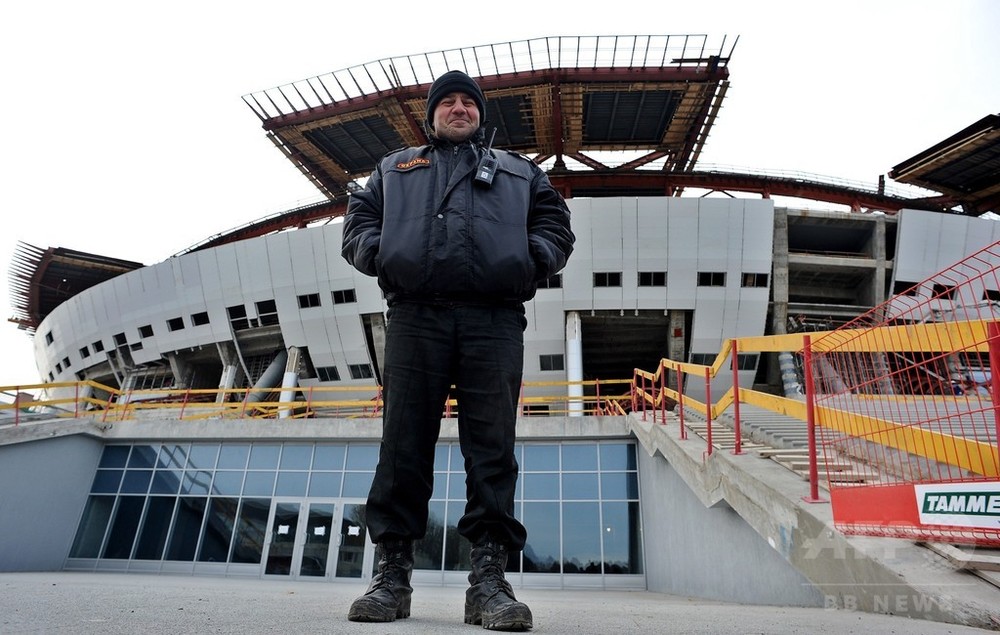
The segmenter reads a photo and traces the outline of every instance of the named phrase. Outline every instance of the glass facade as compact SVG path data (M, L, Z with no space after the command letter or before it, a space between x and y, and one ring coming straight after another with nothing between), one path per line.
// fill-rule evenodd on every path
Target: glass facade
M259 567L261 575L338 576L361 577L367 534L364 524L364 504L378 457L377 443L190 442L183 443L107 445L104 449L70 554L71 563L211 563ZM612 441L520 443L515 447L521 470L515 513L528 529L527 547L508 561L508 572L563 574L643 574L636 445L631 441ZM469 545L456 531L465 506L465 472L458 442L438 444L427 535L415 547L415 569L441 572L469 570Z

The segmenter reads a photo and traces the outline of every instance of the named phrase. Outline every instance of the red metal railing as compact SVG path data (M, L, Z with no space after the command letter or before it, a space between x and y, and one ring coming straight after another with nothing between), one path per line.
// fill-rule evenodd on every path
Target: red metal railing
M711 367L663 359L654 373L636 369L633 381L633 408L668 423L663 403L675 400L682 434L687 411L699 412L705 416L706 461L713 453L713 422L732 404L736 444L741 439L740 403L748 403L802 420L808 435L808 502L825 502L818 489L822 482L829 492L836 526L845 533L1000 546L1000 401L992 398L1000 392L1000 355L1000 241L928 279L840 329L816 333L746 338L726 342ZM786 398L739 387L738 352L793 352L803 360L804 399ZM713 404L710 379L718 376L726 360L733 366L733 387ZM684 376L705 379L704 403L683 392ZM676 370L676 388L665 387L664 376Z
M849 459L859 480L837 480L832 472L828 475L835 522L839 529L851 533L1000 546L1000 481L997 440L1000 435L1000 404L994 400L1000 356L1000 246L1000 242L985 248L842 327L812 341L812 363L806 367L816 385L815 408L823 455Z

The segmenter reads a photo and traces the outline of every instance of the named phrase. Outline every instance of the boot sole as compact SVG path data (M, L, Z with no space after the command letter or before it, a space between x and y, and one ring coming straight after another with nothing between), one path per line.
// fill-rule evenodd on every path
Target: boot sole
M464 618L465 624L480 625L486 630L507 631L525 631L533 629L533 617L527 609L521 610L520 607L503 612L499 615L484 619L483 613L478 613L467 607Z
M356 622L391 622L397 619L404 619L410 617L410 599L406 598L395 610L391 607L372 601L366 601L362 598L354 602L351 606L348 615L348 620Z

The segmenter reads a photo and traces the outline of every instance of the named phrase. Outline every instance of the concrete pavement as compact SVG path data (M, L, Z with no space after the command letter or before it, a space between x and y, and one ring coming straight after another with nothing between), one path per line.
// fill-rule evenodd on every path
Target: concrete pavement
M387 624L359 624L346 621L348 603L364 590L361 583L288 581L110 573L46 572L42 573L0 573L0 633L134 634L273 633L352 633L374 635L397 633L472 634L486 631L463 623L463 587L415 587L411 618ZM533 609L536 634L726 634L730 633L791 634L958 634L991 632L966 626L835 609L752 606L722 603L640 591L610 591L521 589L516 594Z

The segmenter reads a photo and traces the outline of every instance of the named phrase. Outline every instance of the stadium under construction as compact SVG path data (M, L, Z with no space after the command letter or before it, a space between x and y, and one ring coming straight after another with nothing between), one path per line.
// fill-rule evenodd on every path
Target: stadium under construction
M383 59L243 96L272 144L327 198L206 238L160 263L146 264L62 248L20 244L9 273L15 320L33 340L41 391L51 405L14 423L11 407L0 413L0 476L24 484L1 496L0 534L19 537L0 546L0 570L126 571L333 581L371 577L374 551L364 526L364 502L378 453L378 402L386 307L380 288L341 259L341 221L348 199L387 151L427 141L422 125L429 85L440 72L458 68L476 78L485 94L496 146L522 152L544 169L571 209L577 249L563 273L547 281L527 305L523 403L517 451L522 475L516 511L529 530L529 543L509 569L515 586L658 590L740 602L816 606L858 591L832 574L825 588L810 565L798 561L793 535L764 536L731 499L743 494L694 491L684 472L704 469L702 451L670 456L631 415L594 414L587 401L628 392L634 369L655 369L663 358L710 365L729 339L836 328L901 293L933 294L933 275L1000 238L992 213L1000 211L1000 115L989 114L911 158L903 158L872 186L796 173L739 173L698 165L729 87L735 39L667 35L541 38ZM464 504L464 474L454 420L446 416L437 455L430 531L418 549L416 579L450 585L466 579L469 552L455 532ZM192 418L177 410L132 413L115 420L65 404L156 401L155 390L187 395L183 408L272 400L369 402L369 409L318 412L298 419L296 407L277 413L267 426L253 418ZM700 398L738 386L791 395L776 354L740 353L733 372L686 389ZM777 477L790 502L765 503L772 513L802 514L792 482ZM940 605L918 617L977 624L979 619ZM728 558L692 543L693 533L731 546ZM969 591L969 605L989 605L986 587ZM984 301L1000 301L1000 289L985 289ZM827 531L820 516L809 531Z

